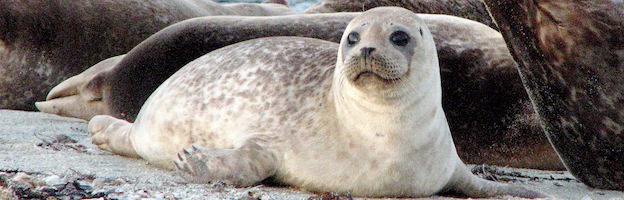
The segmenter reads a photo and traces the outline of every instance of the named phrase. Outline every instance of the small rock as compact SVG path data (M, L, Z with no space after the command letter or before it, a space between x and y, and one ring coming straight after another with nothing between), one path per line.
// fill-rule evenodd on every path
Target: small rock
M10 182L16 185L18 185L25 188L33 189L41 185L41 184L36 181L32 176L28 174L23 172L18 172L10 181Z
M53 175L42 179L45 184L49 186L54 186L66 184L68 182L64 179L63 179L57 175Z
M54 142L57 143L75 143L78 141L64 134L59 134L54 137Z
M12 181L19 182L23 182L32 180L32 176L28 174L23 172L20 172L16 174L11 180Z
M94 186L90 183L86 181L75 181L74 184L76 188L84 191L92 191L94 188Z
M107 184L107 179L103 178L97 178L95 179L94 179L92 183L91 183L94 189L97 190L98 190L102 189L105 184L106 182ZM109 180L108 183L113 182Z
M111 181L111 185L116 186L122 185L125 184L129 183L124 179L122 178L119 178L115 179L112 183Z
M103 198L107 196L108 194L113 193L114 190L96 190L98 191L94 191L90 194L92 195L91 198Z

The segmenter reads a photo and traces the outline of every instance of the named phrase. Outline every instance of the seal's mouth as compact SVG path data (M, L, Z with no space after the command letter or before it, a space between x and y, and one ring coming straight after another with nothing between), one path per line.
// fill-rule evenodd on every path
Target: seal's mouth
M384 76L374 72L366 70L359 73L354 77L352 81L356 83L362 83L373 80L374 81L380 81L388 83L392 83L396 82L400 80L400 77L384 77Z
M348 80L354 84L362 86L365 85L393 85L399 83L402 79L406 77L408 70L399 62L391 59L387 56L375 54L367 57L362 57L361 55L349 56L343 64L344 74Z
M369 78L373 76L375 76L379 78L381 78L380 76L375 74L375 73L368 71L364 71L356 75L356 78L355 76L354 81L356 81L360 79L361 78Z

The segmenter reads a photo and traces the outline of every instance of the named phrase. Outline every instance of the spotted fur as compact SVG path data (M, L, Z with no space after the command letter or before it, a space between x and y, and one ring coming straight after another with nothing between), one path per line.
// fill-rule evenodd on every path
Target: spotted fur
M407 10L399 8L377 8L355 18L346 29L340 45L316 39L291 37L273 37L246 41L214 51L188 64L159 87L147 101L133 124L107 116L96 116L89 124L94 144L122 155L139 156L154 164L170 168L176 167L189 173L189 179L196 182L223 180L239 186L250 186L268 178L310 190L370 197L422 197L448 190L457 191L472 197L483 197L501 195L515 195L527 197L540 197L539 193L498 183L482 180L471 174L457 155L441 103L442 90L436 48L431 34L421 18ZM406 32L410 37L409 44L394 46L388 38L398 30ZM358 73L373 73L361 81L348 78L345 72L354 71ZM357 31L362 37L360 42L347 45L347 33ZM386 60L369 66L348 62L354 59L368 61L372 58ZM361 48L377 48L364 58L360 54ZM387 81L386 77L400 77L395 81Z

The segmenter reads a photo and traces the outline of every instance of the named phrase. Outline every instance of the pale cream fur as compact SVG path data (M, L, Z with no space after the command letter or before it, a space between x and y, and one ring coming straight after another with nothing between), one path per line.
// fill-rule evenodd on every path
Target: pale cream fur
M214 51L190 63L175 74L156 90L143 107L135 123L131 124L106 116L96 116L89 124L93 142L102 148L127 156L139 156L156 165L171 168L176 167L189 173L189 179L198 182L224 180L239 186L250 186L269 177L286 184L320 192L333 192L370 197L422 197L448 190L458 191L472 197L482 197L508 194L536 198L540 193L483 180L472 175L457 155L441 103L440 73L435 45L427 27L417 15L401 8L375 8L354 19L347 27L339 48L333 43L309 38L279 37L250 40ZM389 38L399 30L409 34L409 43L405 46L398 45ZM348 35L354 31L360 35L357 43L349 46ZM364 47L376 49L367 58L361 54ZM349 69L358 76L345 76ZM392 64L394 70L382 70ZM383 77L394 77L391 81Z

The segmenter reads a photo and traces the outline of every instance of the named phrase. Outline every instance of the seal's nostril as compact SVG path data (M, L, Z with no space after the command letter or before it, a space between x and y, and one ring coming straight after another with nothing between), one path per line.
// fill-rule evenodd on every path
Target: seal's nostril
M370 56L370 54L376 49L373 47L365 47L361 48L361 50L362 56L366 58Z

